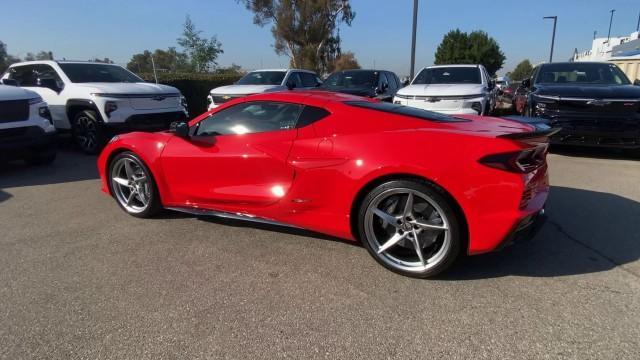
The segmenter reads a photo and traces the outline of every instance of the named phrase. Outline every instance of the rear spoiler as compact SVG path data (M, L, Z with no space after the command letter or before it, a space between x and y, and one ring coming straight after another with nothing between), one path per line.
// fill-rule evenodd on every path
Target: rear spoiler
M544 137L549 137L555 134L562 129L557 127L552 127L547 119L529 117L519 116L506 116L500 118L525 124L532 126L535 130L528 132L512 133L500 135L499 134L498 138L514 139L514 140L521 139L526 139Z

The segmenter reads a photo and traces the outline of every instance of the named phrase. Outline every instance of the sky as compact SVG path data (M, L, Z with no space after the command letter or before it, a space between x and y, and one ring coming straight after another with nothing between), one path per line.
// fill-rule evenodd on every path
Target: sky
M125 65L134 53L177 45L176 40L181 34L185 18L188 13L200 31L208 37L216 35L224 51L218 60L221 67L236 63L246 69L288 67L288 58L275 55L270 27L260 27L253 24L253 15L234 0L182 0L178 1L156 0L15 0L3 2L0 12L0 40L7 44L9 54L22 57L28 52L52 51L57 59L85 60L106 57ZM635 31L640 7L639 0L542 0L481 2L477 0L419 0L416 63L416 69L433 64L435 50L445 33L456 28L466 31L483 30L496 39L507 59L499 74L512 70L519 61L529 58L533 64L548 60L552 30L552 20L542 20L543 16L558 15L554 60L568 60L576 47L581 50L590 48L594 30L601 36L606 36L609 24L610 10L615 9L611 36L623 36ZM349 0L356 15L351 27L344 24L340 27L343 51L353 51L362 67L392 70L400 76L409 74L413 0Z

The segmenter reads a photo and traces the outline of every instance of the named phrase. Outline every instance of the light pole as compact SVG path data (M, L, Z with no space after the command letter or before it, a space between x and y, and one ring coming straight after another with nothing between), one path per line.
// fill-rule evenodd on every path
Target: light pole
M418 4L418 0L414 0L413 11L413 19L412 38L411 53L410 76L410 80L408 81L412 81L414 76L415 64L415 54L416 40L417 18Z
M554 44L555 40L556 28L557 20L557 16L545 16L547 17L543 17L543 19L553 19L554 23L553 24L553 29L551 45L549 61L549 63L551 63L553 58Z
M613 10L610 10L611 14L610 18L610 22L609 27L607 39L607 44L609 44L610 37L612 24L613 15L616 10L615 9L611 9Z

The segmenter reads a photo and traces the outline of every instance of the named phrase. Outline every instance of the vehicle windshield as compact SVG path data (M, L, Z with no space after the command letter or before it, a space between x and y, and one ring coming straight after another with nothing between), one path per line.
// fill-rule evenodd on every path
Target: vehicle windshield
M331 75L326 79L321 88L332 89L357 88L373 88L377 85L378 71L343 71L341 72L337 72Z
M127 70L117 65L85 63L60 63L59 65L71 82L76 83L104 82L113 83L129 83L144 82L144 80Z
M422 70L416 77L411 85L422 84L481 84L482 82L479 68L475 67L437 67L435 68L427 68Z
M573 63L568 63L548 64L541 66L538 76L536 78L536 83L547 84L569 84L573 85L586 84L621 85L631 84L629 80L623 72L615 64L597 63L584 63L577 62Z
M286 73L285 71L255 71L247 74L239 80L237 81L236 85L281 85Z

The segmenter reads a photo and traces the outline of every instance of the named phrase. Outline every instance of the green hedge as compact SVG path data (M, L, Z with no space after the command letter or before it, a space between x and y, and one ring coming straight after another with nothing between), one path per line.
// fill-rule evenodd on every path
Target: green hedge
M206 111L207 109L207 103L206 98L211 89L221 86L233 84L241 76L231 75L196 74L184 73L178 73L162 74L158 74L158 82L164 84L175 87L185 96L188 104L190 116L194 117ZM153 74L139 74L144 80L154 82Z

